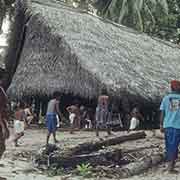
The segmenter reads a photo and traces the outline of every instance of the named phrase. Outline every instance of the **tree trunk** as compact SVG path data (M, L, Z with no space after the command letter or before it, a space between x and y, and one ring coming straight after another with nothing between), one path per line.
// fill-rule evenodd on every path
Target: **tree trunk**
M89 142L81 144L70 149L66 152L67 156L70 156L80 154L85 154L100 150L101 149L105 148L104 147L118 144L122 143L126 141L129 141L139 139L145 138L146 136L145 132L136 132L138 133L133 133L128 135L116 137L109 139L101 141L93 142Z
M79 164L86 163L90 163L92 166L101 165L107 166L113 164L117 164L121 163L125 164L129 163L124 161L121 162L121 150L117 149L118 150L109 150L105 152L100 152L91 154L87 154L64 157L61 153L55 153L51 155L48 155L36 156L32 159L35 159L33 160L38 167L40 167L40 165L45 165L50 166L52 165L57 167L70 168L74 168Z
M42 148L41 153L34 156L34 160L33 160L36 165L44 164L46 165L57 164L57 166L66 167L74 167L78 164L85 163L89 163L93 165L102 165L128 163L123 160L122 162L121 159L121 150L118 149L114 150L105 150L105 152L99 152L91 154L93 153L91 152L97 151L104 148L104 147L121 143L125 141L132 140L140 139L141 138L145 138L146 134L144 132L140 132L138 133L134 133L129 135L117 137L109 139L103 141L93 142L84 143L67 150L63 151L59 149L54 145L50 145L47 147Z
M100 167L96 168L95 172L96 171L104 171L108 176L112 174L112 177L115 173L120 179L123 178L128 178L132 176L140 174L152 167L157 165L161 163L164 159L163 155L161 154L157 154L155 155L149 156L144 158L141 160L134 162L122 167L123 168L118 167L116 168Z

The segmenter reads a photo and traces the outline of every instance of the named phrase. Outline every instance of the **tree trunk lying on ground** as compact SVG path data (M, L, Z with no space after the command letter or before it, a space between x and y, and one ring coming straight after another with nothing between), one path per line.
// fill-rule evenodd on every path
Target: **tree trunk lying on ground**
M45 155L39 156L38 155L34 156L34 163L38 166L43 165L50 166L52 165L58 167L69 168L73 168L77 166L79 164L86 163L90 163L92 166L101 165L107 166L113 164L117 164L121 163L121 156L122 157L120 148L115 150L107 150L103 152L99 152L91 154L87 154L77 155L65 157L60 153L53 153L49 155ZM127 161L123 161L122 163L125 164L130 163Z
M140 160L129 164L122 167L123 168L117 167L112 168L104 167L97 167L95 170L95 171L100 172L104 171L107 175L112 174L112 175L115 174L119 177L117 178L127 178L132 176L137 175L142 173L150 168L159 164L164 160L164 156L161 154L157 154L155 155L144 157L144 158Z
M89 142L81 144L70 149L66 152L66 155L69 156L81 154L87 154L92 152L97 151L104 148L105 147L122 143L126 141L128 141L140 139L145 138L146 136L145 132L136 132L138 133L134 133L127 135L116 137L101 141L93 142Z
M42 151L34 156L34 163L39 165L42 164L46 165L55 164L58 166L65 167L74 167L78 164L85 163L91 163L91 165L106 165L114 163L114 164L119 163L128 163L126 162L121 162L121 150L106 150L106 152L99 152L91 154L92 152L97 151L104 148L104 147L121 143L125 141L134 140L138 139L145 138L146 134L143 132L137 132L139 133L135 133L124 136L117 137L109 139L103 141L93 142L84 143L74 147L68 150L62 151L55 146L51 145L49 147L42 149Z
M60 151L56 148L54 153L52 150L54 148L52 145L50 149L49 147L49 154L44 153L34 156L34 163L38 166L43 165L50 166L52 165L58 167L68 168L72 168L76 167L76 165L84 163L89 163L93 166L101 165L105 166L114 165L124 165L135 161L144 155L145 154L141 152L144 150L150 149L157 148L157 146L152 146L142 147L134 149L122 149L124 150L118 149L105 149L101 151L95 153L78 155L70 156L66 157L62 155Z

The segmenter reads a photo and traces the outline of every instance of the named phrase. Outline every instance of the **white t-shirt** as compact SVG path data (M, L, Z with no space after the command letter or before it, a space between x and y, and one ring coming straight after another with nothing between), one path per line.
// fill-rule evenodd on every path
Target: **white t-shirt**
M19 133L25 132L24 131L24 122L19 120L15 120L14 123L14 132L18 134Z
M137 118L133 117L132 116L130 123L130 128L128 129L132 130L136 129L139 125L140 122Z
M75 113L70 113L69 116L70 123L73 124L74 122L75 117L76 117Z

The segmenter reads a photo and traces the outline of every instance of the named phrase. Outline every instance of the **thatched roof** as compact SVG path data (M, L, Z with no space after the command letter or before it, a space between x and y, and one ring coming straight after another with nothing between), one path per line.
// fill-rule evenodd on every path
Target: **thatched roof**
M28 4L28 9L31 15L26 25L26 31L24 44L21 53L20 60L10 86L9 91L10 95L15 96L42 94L49 94L56 90L66 93L71 93L87 98L91 98L97 96L101 87L105 86L110 94L120 98L124 93L141 98L145 100L155 100L155 98L163 95L168 91L170 79L180 79L180 49L174 45L158 40L151 38L145 34L136 32L123 26L117 25L93 16L65 6L55 3L51 3L38 0Z

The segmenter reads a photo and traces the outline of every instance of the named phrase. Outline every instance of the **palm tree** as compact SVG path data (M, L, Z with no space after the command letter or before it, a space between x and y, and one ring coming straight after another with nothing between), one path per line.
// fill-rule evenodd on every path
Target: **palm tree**
M147 19L151 21L154 26L155 22L155 19L154 14L158 6L159 8L163 13L168 14L168 5L167 0L97 0L95 4L94 3L95 6L98 10L99 15L103 16L104 18L108 18L118 23L121 23L131 27L137 26L135 27L142 31L144 30L144 23Z

